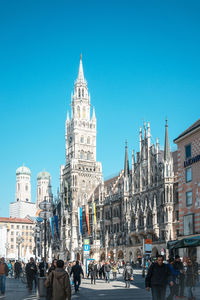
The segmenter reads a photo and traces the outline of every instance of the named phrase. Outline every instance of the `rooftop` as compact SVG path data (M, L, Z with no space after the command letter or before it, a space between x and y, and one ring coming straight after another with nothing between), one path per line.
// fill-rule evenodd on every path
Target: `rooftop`
M32 220L24 218L12 218L4 217L0 217L0 223L23 223L30 224L34 224L34 222Z
M182 133L175 139L174 140L175 144L180 138L182 138L186 135L190 133L199 127L200 129L200 119L199 119L194 123Z

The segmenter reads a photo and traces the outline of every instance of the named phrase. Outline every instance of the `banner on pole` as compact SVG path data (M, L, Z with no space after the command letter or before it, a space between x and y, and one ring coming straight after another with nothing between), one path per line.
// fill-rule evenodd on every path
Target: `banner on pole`
M89 221L89 208L87 204L86 206L86 218L88 233L89 236L90 234Z
M82 207L80 207L79 210L79 216L80 228L80 232L82 236L83 234L82 221Z

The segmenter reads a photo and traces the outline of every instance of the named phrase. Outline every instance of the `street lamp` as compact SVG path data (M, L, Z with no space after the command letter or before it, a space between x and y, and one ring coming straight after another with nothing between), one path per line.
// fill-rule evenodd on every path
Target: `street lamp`
M9 243L7 241L5 244L6 254L6 259L8 255L9 246Z
M38 238L40 235L41 234L39 234L41 229L39 223L37 222L34 229L33 228L34 233L33 236L34 234L35 246L35 262L37 257L37 252Z
M20 257L20 245L23 241L22 237L19 235L18 235L16 239L16 243L18 247L18 261Z
M51 215L51 210L52 206L51 202L48 202L45 196L45 200L43 201L39 204L39 208L42 210L39 215L44 221L44 272L46 275L46 243L47 245L46 232L47 231L46 224L47 220Z

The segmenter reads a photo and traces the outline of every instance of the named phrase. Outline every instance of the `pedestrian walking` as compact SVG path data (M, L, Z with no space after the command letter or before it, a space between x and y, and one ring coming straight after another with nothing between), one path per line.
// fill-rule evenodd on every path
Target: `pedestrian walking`
M69 277L68 273L64 270L64 261L62 260L57 260L57 265L56 269L51 271L46 281L45 280L45 285L46 287L51 289L52 293L50 297L51 300L67 300L65 299L71 300L71 289Z
M105 278L107 283L110 283L110 276L111 266L109 262L105 262L107 263L104 265Z
M186 274L186 278L185 282L187 291L187 299L190 300L194 300L195 298L194 292L195 290L197 275L195 272L195 267L191 259L189 257L188 261Z
M26 275L27 279L27 283L29 291L32 291L33 281L35 281L35 278L37 274L37 267L34 261L33 257L31 257L30 260L29 264L28 262L25 268Z
M18 261L16 261L14 265L14 269L15 279L19 279L20 278L20 274L22 271L22 267L20 262Z
M175 295L178 297L184 297L184 280L185 282L184 268L183 263L182 263L179 255L177 255L175 256L174 269L180 271L180 275L176 277L175 290Z
M90 271L91 273L91 284L94 284L92 283L96 284L97 269L97 265L95 261L93 261L91 265Z
M169 285L171 286L173 285L173 281L171 279L171 273L168 265L163 263L164 259L162 255L158 255L157 260L156 262L151 265L148 271L145 281L145 285L147 290L148 290L149 292L151 287L152 296L152 300L165 300L166 288L169 279Z
M45 274L48 269L48 263L46 262L45 261L43 257L42 260L39 264L39 271L40 277L45 277L46 274ZM46 267L45 265L46 263Z
M48 271L48 276L51 272L51 271L55 270L57 267L57 259L54 259L52 262L52 263Z
M123 274L125 282L125 286L126 288L130 288L130 283L132 279L133 281L133 269L129 262L127 262L124 268L124 270Z
M84 274L82 268L79 264L79 261L76 261L76 263L72 268L70 274L70 276L73 275L74 284L75 288L75 292L78 292L79 291L79 287L81 282L81 273L84 278Z
M169 261L169 267L171 274L171 280L173 281L173 285L170 286L170 293L166 299L167 300L173 300L176 293L177 287L177 278L180 274L180 271L176 269L175 268L175 262L174 258L170 258Z
M57 259L54 259L52 262L52 263L48 271L48 276L49 276L51 272L55 270L57 267ZM51 284L48 288L47 286L47 293L46 300L50 300L52 299L52 295L53 287Z
M88 271L87 278L89 278L90 274L91 276L92 266L92 262L90 261L88 265Z
M113 280L116 280L117 276L117 266L115 262L112 267Z
M9 272L9 268L5 262L5 260L3 256L0 260L0 285L1 295L4 295L5 294L6 282L6 277L7 277Z

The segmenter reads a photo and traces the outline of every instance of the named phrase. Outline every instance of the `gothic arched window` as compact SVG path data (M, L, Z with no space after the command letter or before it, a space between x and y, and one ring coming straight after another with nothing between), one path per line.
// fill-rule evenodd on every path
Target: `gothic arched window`
M80 107L78 105L77 110L77 115L79 119L80 117Z
M90 160L91 158L91 156L89 152L87 154L87 160Z
M82 143L84 143L84 138L85 137L81 136L80 141Z
M90 144L90 137L87 137L87 144Z
M87 108L83 107L83 119L87 118L86 117L86 109Z
M84 89L82 89L82 97L84 97Z
M169 187L167 185L167 191L166 198L166 202L169 202Z
M81 92L79 87L78 92L78 96L80 99L81 95Z
M82 150L80 154L80 159L84 159L84 151Z

